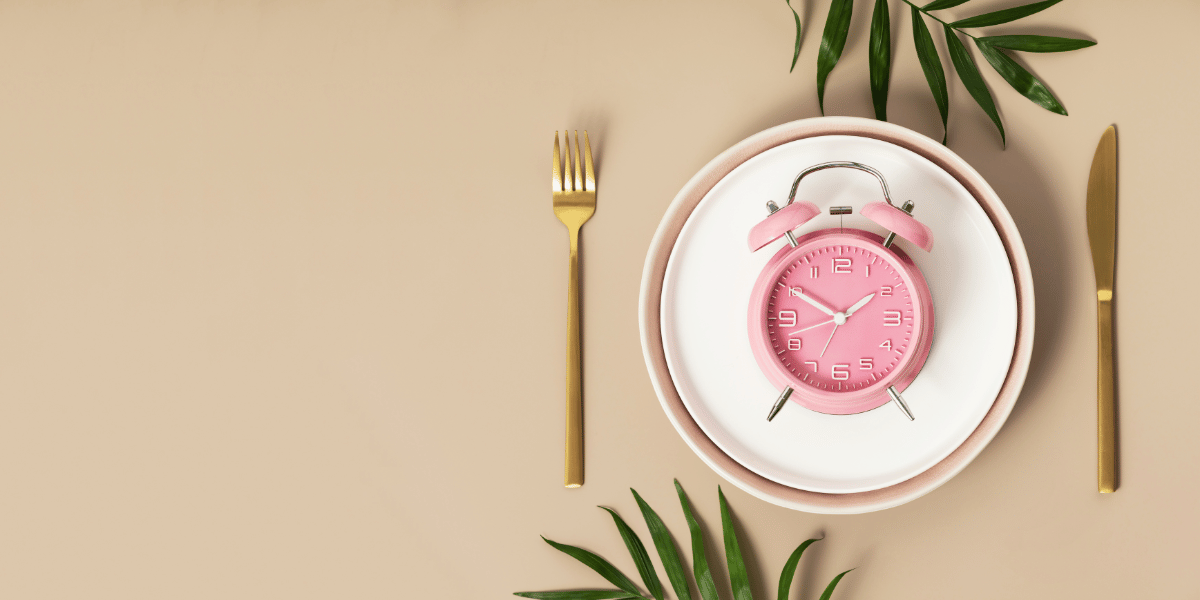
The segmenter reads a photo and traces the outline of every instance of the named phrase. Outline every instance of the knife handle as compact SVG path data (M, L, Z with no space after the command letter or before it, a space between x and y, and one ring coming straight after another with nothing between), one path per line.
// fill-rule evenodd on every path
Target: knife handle
M1113 357L1112 290L1100 290L1098 294L1098 385L1097 389L1098 479L1098 488L1100 493L1113 493L1116 488L1116 445L1114 391L1115 378Z

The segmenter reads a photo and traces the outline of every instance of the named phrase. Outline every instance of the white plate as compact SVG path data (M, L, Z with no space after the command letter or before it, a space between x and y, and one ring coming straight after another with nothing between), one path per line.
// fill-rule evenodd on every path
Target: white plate
M975 430L996 399L1013 359L1017 328L1017 298L1012 270L1001 239L979 203L958 181L924 157L890 143L858 136L821 136L785 143L753 156L718 182L699 203L684 225L666 267L661 303L661 333L670 375L688 412L707 436L726 454L753 472L788 487L817 492L843 494L880 489L914 477L948 456ZM750 228L766 216L765 201L784 202L793 177L806 166L834 160L866 163L884 173L895 201L914 200L915 216L931 228L936 242L931 253L904 246L928 280L936 311L933 347L924 369L904 395L917 420L909 423L891 403L859 415L823 415L790 403L771 423L764 418L778 393L758 368L749 345L746 317L751 287L776 245L751 254L745 242ZM882 198L875 178L858 171L834 168L805 177L797 197L809 199L823 208L834 205L854 205L856 215L845 217L844 226L886 233L857 214L859 207ZM797 231L804 232L838 225L837 218L824 214Z

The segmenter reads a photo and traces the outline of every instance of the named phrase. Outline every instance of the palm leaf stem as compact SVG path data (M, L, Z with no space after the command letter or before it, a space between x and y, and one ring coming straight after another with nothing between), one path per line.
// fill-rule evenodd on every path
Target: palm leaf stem
M978 38L970 34L937 17L909 0L901 0L924 15L929 17L942 24L950 27L956 31L974 39Z

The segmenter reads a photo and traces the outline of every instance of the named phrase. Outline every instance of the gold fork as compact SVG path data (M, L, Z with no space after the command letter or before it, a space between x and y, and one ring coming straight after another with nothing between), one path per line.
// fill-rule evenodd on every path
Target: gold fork
M575 131L574 170L571 169L571 147L569 134L565 130L566 157L560 157L559 137L556 130L553 152L552 191L553 207L556 217L568 228L570 239L570 268L568 294L568 342L567 346L565 484L566 488L577 488L583 484L583 451L580 319L580 290L578 241L581 227L595 212L596 188L589 137L584 130L584 166L581 174L578 131Z

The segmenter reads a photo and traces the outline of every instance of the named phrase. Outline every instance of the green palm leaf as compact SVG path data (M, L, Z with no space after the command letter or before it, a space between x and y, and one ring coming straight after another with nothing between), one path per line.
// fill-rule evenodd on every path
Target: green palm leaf
M787 600L789 591L800 560L804 551L812 544L820 540L820 538L816 538L807 540L799 545L793 552L786 563L781 573L778 590L777 600Z
M852 14L853 0L833 0L825 24L818 56L817 73L818 97L820 110L824 115L823 100L826 81L829 74L836 65L842 53L848 34Z
M989 36L977 38L977 43L986 43L993 47L1018 51L1042 53L1071 51L1096 45L1095 41L1059 37L1035 35L1002 35L1000 36Z
M833 593L835 588L842 578L853 569L851 569L841 573L834 578L828 585L820 597L820 600L829 600Z
M793 60L789 72L793 72L799 56L801 47L802 31L802 24L797 12L790 4L790 0L785 0L789 8L793 13L796 27L796 31Z
M631 600L641 596L631 596L628 592L621 590L571 590L567 591L515 592L514 596L544 600Z
M690 503L681 485L676 479L674 482L684 515L689 527L692 551L694 577L702 600L719 600L717 592L706 557L705 544L703 532L693 515Z
M921 8L926 12L936 10L951 8L965 3L970 0L935 0ZM914 10L917 7L913 6Z
M990 93L977 67L965 47L949 25L944 25L944 30L950 54L957 73L970 94L993 122L999 131L1002 139L1002 144L1005 144L1005 136L1002 122Z
M722 522L723 535L729 574L734 600L753 600L745 564L741 553L728 504L722 491L719 486L719 498Z
M657 600L663 600L663 590L645 547L636 534L614 510L601 506L601 508L610 514L649 592Z
M947 83L942 65L930 32L924 21L921 13L916 7L912 7L913 34L918 58L942 118L944 133L942 143L946 144L948 133L948 115L949 101Z
M638 504L652 537L653 542L678 600L688 600L692 599L685 572L670 533L662 520L657 514L640 496L635 489L630 489Z
M613 519L650 592L644 596L638 589L635 583L605 559L589 551L541 537L547 544L579 561L620 589L587 589L514 592L515 596L537 600L664 600L664 592L645 547L636 534L615 510L601 506ZM631 491L638 504L677 596L679 600L693 600L684 567L675 543L661 518L632 487ZM728 501L719 485L718 493L724 545L733 600L753 600L749 578ZM675 479L675 486L691 535L695 577L701 600L720 600L706 557L704 534L695 518L691 505L680 483ZM791 554L780 575L777 600L786 600L804 552L819 539L809 539L800 544ZM849 570L838 574L828 585L819 600L829 600L836 587Z
M1062 0L1045 0L1045 1L1014 7L963 19L949 24L956 29L984 27L1011 22L1044 10L1056 4Z
M1048 110L1066 116L1067 111L1044 85L1037 78L1006 54L981 40L976 40L977 46L985 58L993 67L1015 89L1030 100Z
M876 0L873 12L870 30L869 59L869 75L873 102L876 118L882 121L887 121L886 113L891 61L890 26L889 8L886 0Z
M553 547L567 554L592 569L614 585L634 596L641 597L640 592L634 583L625 575L605 559L589 551L573 546L558 543L548 539L543 536L543 540Z

